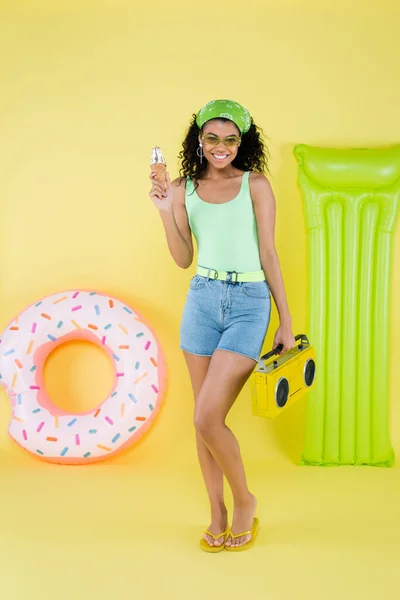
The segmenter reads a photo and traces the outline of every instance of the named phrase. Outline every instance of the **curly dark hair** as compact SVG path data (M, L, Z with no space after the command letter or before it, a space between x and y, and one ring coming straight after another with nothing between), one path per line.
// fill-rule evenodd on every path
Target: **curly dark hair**
M263 173L268 170L269 151L264 144L260 134L261 129L255 125L253 119L251 119L251 126L248 132L241 136L241 143L238 149L238 153L232 163L235 168L245 171L253 171ZM196 152L199 146L198 137L203 128L199 129L196 120L196 114L193 114L191 122L185 138L183 142L183 148L178 156L182 164L179 170L181 181L188 176L194 180L196 190L199 184L197 180L201 179L207 168L207 162L205 159L200 165L200 159ZM228 121L230 120L218 116L218 120Z

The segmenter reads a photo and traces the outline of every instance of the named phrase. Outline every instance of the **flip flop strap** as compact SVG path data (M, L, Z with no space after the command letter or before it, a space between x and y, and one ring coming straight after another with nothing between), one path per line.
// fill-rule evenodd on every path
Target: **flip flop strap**
M245 532L237 534L233 534L233 532L231 531L229 532L229 536L233 538L231 539L235 539L239 537L243 537L247 535L252 535L253 533L253 528L252 530Z
M219 538L227 535L228 531L226 531L218 535L215 535L209 531L204 531L205 535L210 535L213 539L218 540Z

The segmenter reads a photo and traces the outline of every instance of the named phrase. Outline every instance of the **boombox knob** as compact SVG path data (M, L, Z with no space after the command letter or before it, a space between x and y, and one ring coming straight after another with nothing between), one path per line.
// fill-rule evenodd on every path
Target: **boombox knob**
M276 369L278 366L278 361L276 360L274 360L273 365L274 368Z

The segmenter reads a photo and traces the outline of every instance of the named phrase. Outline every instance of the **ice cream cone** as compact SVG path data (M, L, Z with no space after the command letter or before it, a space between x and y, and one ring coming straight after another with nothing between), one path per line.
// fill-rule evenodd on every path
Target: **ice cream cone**
M154 179L162 185L165 190L166 186L166 165L165 160L161 151L159 147L157 146L152 149L150 165L151 171L157 173Z

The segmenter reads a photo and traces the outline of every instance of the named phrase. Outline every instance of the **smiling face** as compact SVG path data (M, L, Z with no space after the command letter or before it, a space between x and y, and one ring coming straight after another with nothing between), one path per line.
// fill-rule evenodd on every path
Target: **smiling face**
M202 138L202 134L199 135L199 142L203 144L203 153L208 162L216 168L225 168L234 160L237 155L240 142L227 146L221 141L226 139L234 141L234 138L240 138L240 132L237 126L233 122L216 119L206 122L203 128L203 135L210 136L211 139L208 141ZM220 138L218 144L214 145L209 142L213 139Z

